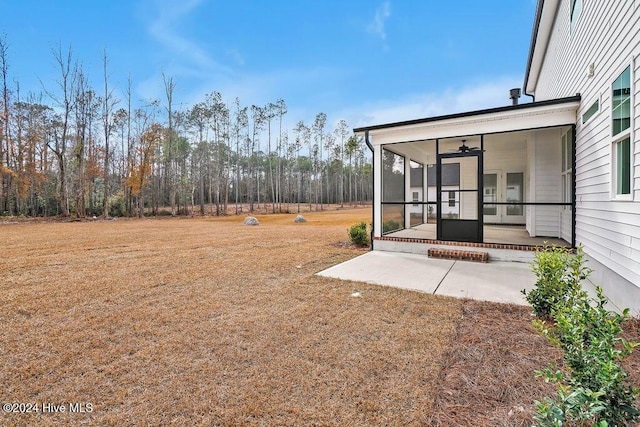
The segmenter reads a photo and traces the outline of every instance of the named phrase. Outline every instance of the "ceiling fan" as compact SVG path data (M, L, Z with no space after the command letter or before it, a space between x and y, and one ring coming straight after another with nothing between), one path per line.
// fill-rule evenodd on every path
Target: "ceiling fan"
M458 148L457 152L464 153L466 153L472 151L480 150L480 148L478 147L470 147L466 145L466 139L461 139L462 145L458 147ZM453 151L455 150L450 150Z

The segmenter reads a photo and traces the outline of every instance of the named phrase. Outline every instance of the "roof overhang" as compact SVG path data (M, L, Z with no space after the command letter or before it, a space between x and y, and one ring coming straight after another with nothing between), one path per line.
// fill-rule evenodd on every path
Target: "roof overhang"
M361 134L368 133L374 145L403 142L498 133L576 124L576 113L580 103L580 96L571 97L471 112L437 117L358 128L354 129L354 133Z
M532 96L534 95L542 65L548 46L560 2L559 0L538 0L536 15L532 32L529 54L524 83L524 90L525 94Z

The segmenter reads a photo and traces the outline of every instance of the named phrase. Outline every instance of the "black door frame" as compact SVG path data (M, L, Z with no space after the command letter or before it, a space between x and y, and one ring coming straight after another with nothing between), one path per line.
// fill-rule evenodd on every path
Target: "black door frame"
M484 175L483 155L484 149L484 135L481 135L480 146L479 150L472 150L450 153L439 153L440 146L439 142L436 138L436 147L437 161L436 165L437 205L437 240L459 241L479 243L483 243L483 229L484 221L483 217L484 195L484 185L483 181ZM470 230L461 230L462 236L459 234L454 237L445 236L443 232L442 207L442 159L459 158L464 158L467 157L477 157L477 185L475 190L461 190L465 192L470 192L475 191L477 195L477 207L478 211L476 220L446 219L447 222L451 221L452 226L457 220L462 227L463 223L469 226ZM458 190L459 194L462 191Z

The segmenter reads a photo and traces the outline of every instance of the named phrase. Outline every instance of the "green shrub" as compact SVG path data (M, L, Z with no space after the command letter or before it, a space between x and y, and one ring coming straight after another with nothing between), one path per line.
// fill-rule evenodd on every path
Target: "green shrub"
M369 245L369 236L366 223L363 221L359 223L352 226L348 229L348 233L350 241L354 244L360 246L365 246Z
M382 232L385 233L390 231L399 230L401 227L400 222L397 221L392 219L390 219L385 221L384 220Z
M118 193L109 197L108 202L108 206L109 216L114 217L120 217L125 216L126 212L126 208L124 195L122 193Z
M536 276L536 287L528 293L522 290L526 300L532 307L535 314L539 317L545 319L551 318L553 307L566 304L570 296L581 289L581 281L590 275L591 270L583 266L584 260L583 249L579 246L574 256L569 249L553 245L544 247L536 252L533 264L533 271Z
M629 384L628 375L620 365L638 344L629 342L620 337L623 322L628 318L628 309L619 315L604 308L608 302L600 287L596 289L597 297L593 300L582 288L581 283L592 271L584 266L584 254L582 248L578 248L574 257L569 250L553 246L536 253L533 270L537 277L536 288L529 293L523 292L538 318L534 323L538 330L554 344L562 349L565 371L556 370L555 366L536 372L536 376L556 384L557 388L555 395L536 402L537 412L535 419L541 426L590 425L599 427L625 425L629 422L640 420L640 411L633 406L640 393L638 389ZM545 323L549 319L553 320L551 324Z
M607 300L598 286L596 299L589 298L585 292L581 290L571 293L568 304L557 306L552 313L556 328L548 329L543 321L536 322L539 329L554 344L559 346L563 351L563 359L569 371L565 373L548 369L535 374L557 384L558 388L554 398L546 398L544 403L536 401L538 412L536 420L545 426L557 426L569 421L582 422L586 421L594 422L593 426L620 426L632 421L640 421L640 411L633 406L640 390L628 383L629 374L619 365L638 344L626 341L619 336L622 331L622 324L628 317L628 308L621 314L610 312L605 307Z

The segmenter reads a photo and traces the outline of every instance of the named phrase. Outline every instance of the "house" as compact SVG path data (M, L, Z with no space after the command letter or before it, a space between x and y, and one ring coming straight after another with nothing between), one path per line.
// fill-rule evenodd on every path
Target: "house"
M410 208L411 216L411 223L412 227L418 225L435 221L436 218L434 206L430 205L425 206L422 202L426 200L436 200L436 164L428 164L426 168L421 164L412 162L411 167L410 188L411 198L413 203ZM442 203L442 215L450 217L458 215L459 198L459 164L455 163L448 165L444 165L442 172L442 190L446 196ZM426 188L424 184L426 181Z
M358 128L353 131L363 136L373 155L374 176L373 249L421 252L432 245L462 248L479 247L506 258L505 249L526 250L546 242L569 247L583 246L593 273L590 280L602 287L611 301L618 306L631 307L635 314L640 313L640 64L640 0L538 0L524 83L524 93L532 98L534 102L517 104L520 89L511 90L513 104L502 107ZM412 165L435 165L435 186L412 186ZM416 202L426 211L435 211L435 223L411 221ZM459 166L459 185L454 189L448 188L444 172L454 164ZM450 202L455 205L457 215L449 215L446 208ZM383 227L389 219L399 224L394 230ZM392 174L396 186L384 185Z

